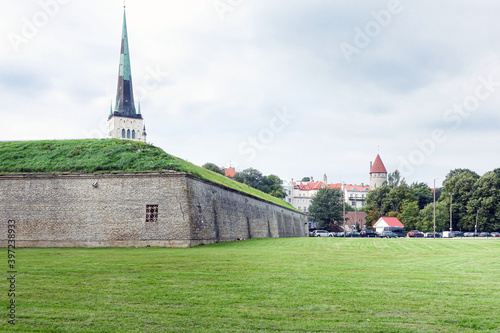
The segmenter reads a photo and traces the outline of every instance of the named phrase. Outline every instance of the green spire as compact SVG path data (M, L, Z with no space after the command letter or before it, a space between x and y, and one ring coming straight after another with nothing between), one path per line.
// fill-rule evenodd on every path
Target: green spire
M141 116L137 115L134 102L132 81L130 61L128 39L126 20L126 14L124 9L122 33L121 51L120 56L119 74L116 101L114 112L121 116L137 118L141 118Z

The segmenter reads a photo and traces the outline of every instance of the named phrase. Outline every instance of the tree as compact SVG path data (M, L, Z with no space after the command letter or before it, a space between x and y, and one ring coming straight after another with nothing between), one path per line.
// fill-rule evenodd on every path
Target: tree
M216 165L217 164L211 163L205 163L202 167L206 169L222 175L224 175L224 173L221 168Z
M465 219L466 225L470 230L474 228L477 220L478 230L481 231L495 231L500 230L500 178L495 171L491 171L480 177L474 185L474 190L468 202L467 207L468 216Z
M380 217L384 216L385 212L381 210L384 204L387 199L387 197L391 190L388 186L382 186L378 188L369 192L366 198L366 204L365 211L367 214L366 221L368 226L373 226L377 222Z
M475 212L469 212L467 207L475 189L475 185L480 176L476 173L466 169L456 169L451 171L447 176L443 188L442 194L438 201L447 203L449 210L450 197L452 194L452 222L454 227L461 230L466 230L470 231L474 230L475 220Z
M321 188L312 199L309 211L310 216L318 223L320 228L323 229L331 230L335 228L335 226L339 227L342 223L342 189Z
M307 182L311 181L310 177L303 177L301 181L303 182Z
M397 215L397 217L402 223L407 231L411 230L415 230L419 219L419 214L420 210L419 208L418 201L412 201L410 202L405 202L402 206L402 212Z
M402 184L391 189L384 202L382 207L382 211L385 212L393 211L396 212L401 212L401 208L404 202L409 202L417 200L412 189L404 181Z
M387 177L387 186L391 188L397 187L398 186L403 182L405 182L404 177L402 180L401 177L400 172L397 170L396 169L393 173L389 173Z
M422 182L418 183L416 182L411 185L411 187L418 202L418 206L420 210L424 208L429 203L433 202L433 196L431 188L426 184Z
M421 210L420 209L418 222L415 229L427 232L434 231L434 204L430 203ZM449 206L444 202L436 202L436 232L449 229Z
M274 196L278 198L283 199L286 195L282 187L282 181L278 176L274 175L263 176L261 172L257 170L252 168L248 168L237 174L233 179L237 181L248 185L249 186Z

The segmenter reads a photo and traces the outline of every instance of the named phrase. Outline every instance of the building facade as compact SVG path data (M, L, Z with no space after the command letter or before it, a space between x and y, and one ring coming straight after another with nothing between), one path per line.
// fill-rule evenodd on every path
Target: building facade
M127 29L125 10L124 12L121 46L118 83L115 107L110 110L108 121L109 138L124 139L146 142L146 131L139 104L137 112L134 101L132 80L130 60Z

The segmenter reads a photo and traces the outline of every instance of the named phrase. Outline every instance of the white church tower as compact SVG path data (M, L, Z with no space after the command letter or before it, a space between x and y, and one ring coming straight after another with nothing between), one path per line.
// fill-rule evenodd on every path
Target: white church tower
M138 112L136 112L134 101L130 61L125 11L124 9L120 62L117 94L115 108L110 110L110 114L108 120L109 138L132 140L146 142L146 131L139 104Z
M386 181L387 183L387 178L388 174L383 162L378 154L373 164L370 161L370 186L371 190L373 190L377 188L382 186Z

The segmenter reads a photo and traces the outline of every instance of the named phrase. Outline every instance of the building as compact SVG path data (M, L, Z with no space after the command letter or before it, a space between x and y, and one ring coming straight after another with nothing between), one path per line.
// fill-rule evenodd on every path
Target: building
M124 139L146 142L146 131L139 103L137 111L135 105L134 100L132 80L130 60L126 20L125 9L124 12L121 46L118 83L116 99L114 110L111 108L108 120L109 138Z
M379 233L383 232L384 228L387 227L404 227L404 225L395 217L381 217L373 226L373 228L375 228L377 233Z
M383 186L387 181L387 171L379 155L378 153L373 164L370 161L370 187L373 191L379 187Z
M231 165L230 167L226 169L222 169L222 170L224 173L226 177L234 178L237 174L237 173L233 167Z
M283 187L286 195L284 200L299 210L303 212L308 213L310 204L312 199L321 188L336 188L341 189L343 185L339 183L335 184L328 184L326 181L326 175L323 181L314 181L313 177L310 177L310 181L298 182L294 182L293 179L289 183L285 183Z
M355 211L353 212L346 212L345 216L346 218L346 231L354 231L364 229L366 224L366 218L367 214L364 212Z
M366 198L368 194L371 189L370 187L362 183L361 185L344 185L344 194L345 202L349 204L356 209L361 209L365 207L366 203Z

